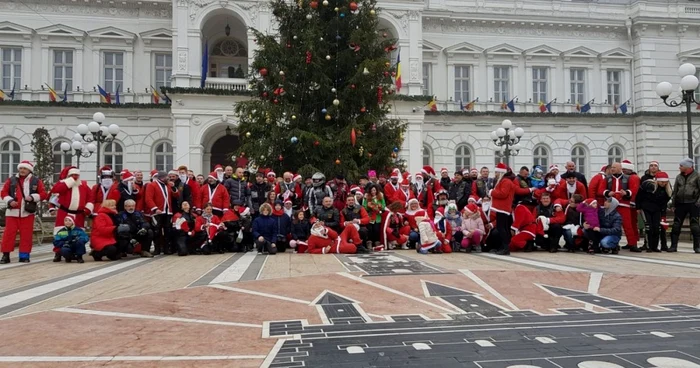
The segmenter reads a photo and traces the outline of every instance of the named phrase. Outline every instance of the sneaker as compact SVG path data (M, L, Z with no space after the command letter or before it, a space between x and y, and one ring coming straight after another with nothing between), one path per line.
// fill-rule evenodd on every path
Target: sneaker
M140 254L141 257L146 258L152 258L154 257L150 252L146 251L142 251Z
M612 254L615 255L619 253L620 247L618 246L612 249Z
M258 255L262 255L264 253L260 252L257 252Z
M482 250L481 246L474 246L473 249L474 252L481 253L482 251Z
M83 256L76 256L77 263L81 264L85 262L84 261L82 257Z
M403 250L407 250L410 248L405 244L401 246L401 249Z
M54 256L53 262L60 262L62 257L60 253L56 253Z

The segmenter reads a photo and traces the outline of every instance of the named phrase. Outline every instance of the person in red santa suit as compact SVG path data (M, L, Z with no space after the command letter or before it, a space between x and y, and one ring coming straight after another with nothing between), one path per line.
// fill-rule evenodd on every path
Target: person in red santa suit
M439 183L433 178L423 172L417 173L415 177L415 182L412 189L415 197L418 201L422 209L423 208L427 208L434 203L435 197L435 192L441 188ZM437 190L434 188L438 188Z
M544 193L547 193L553 201L559 200L559 195L566 191L560 189L560 184L552 177L546 180L545 186L536 190L533 195L535 199L539 202L541 199Z
M421 208L418 200L414 198L408 201L408 207L405 212L404 215L408 223L410 229L409 236L409 243L408 245L409 249L416 249L417 246L420 240L420 236L418 227L418 223L415 218L419 215L422 217L426 217L426 212Z
M145 199L145 204L151 214L154 233L154 251L153 255L159 255L162 251L168 255L174 253L174 247L171 240L172 220L173 214L177 212L174 205L179 194L176 190L173 183L169 181L167 173L163 171L159 171L156 175L155 180L146 186Z
M444 208L440 207L435 213L436 222L435 222L426 216L416 216L416 221L420 220L418 223L418 227L420 234L420 242L421 244L417 251L422 254L433 253L441 253L446 252L451 253L451 246L449 240L445 237L446 232L451 232L448 223L444 222ZM438 225L439 221L444 225L441 229Z
M301 184L294 181L294 175L290 172L285 172L283 175L283 181L276 184L274 188L274 191L277 196L277 199L283 202L290 200L297 209L302 203L303 198L303 194Z
M445 216L445 207L440 207L435 213L433 222L438 232L438 238L440 238L442 243L441 248L441 253L452 253L453 248L452 247L453 233L452 228L449 222Z
M357 251L357 246L362 243L358 229L359 226L355 224L347 226L340 235L335 231L325 226L319 221L314 224L311 229L311 235L307 241L308 253L315 254L328 254L332 253L341 254L355 254Z
M402 214L405 209L404 202L396 201L388 205L382 217L382 231L380 232L381 240L384 249L394 249L398 246L404 249L408 249L407 244L410 229L407 221Z
M511 243L511 227L513 220L511 216L513 201L516 189L516 185L514 181L515 177L511 169L503 163L499 163L495 170L495 182L494 189L490 190L489 195L492 199L491 208L496 214L496 229L501 241L501 248L495 253L501 255L508 255L510 252L509 247Z
M635 201L639 190L641 186L641 179L635 170L634 164L629 159L624 159L621 164L623 174L628 176L629 178L632 195L629 202L630 206L630 216L632 224L633 237L636 241L630 245L628 237L628 245L621 248L623 249L629 249L632 251L633 245L635 249L640 237L639 227L637 225L639 215Z
M433 194L442 188L440 181L437 177L435 170L430 166L426 165L421 169L421 173L423 178L425 187L427 188L428 192ZM432 203L432 200L427 203Z
M536 221L532 211L527 207L521 204L518 204L513 211L512 215L513 221L511 228L511 239L509 247L509 251L518 251L523 250L528 247L529 243L533 243L536 237L537 227Z
M577 176L575 172L566 172L561 175L562 179L558 187L558 192L555 196L554 200L559 199L565 199L567 200L573 196L573 195L578 194L585 198L588 196L587 190L583 183L578 181Z
M48 197L42 181L37 177L33 176L33 165L28 161L23 161L17 165L18 174L8 178L4 184L0 195L7 204L6 215L6 225L2 240L1 248L3 255L0 260L0 264L10 263L10 253L14 251L16 236L19 232L20 239L19 254L19 262L28 263L30 258L35 215L37 211L37 205Z
M211 203L213 207L213 213L219 217L223 216L224 212L228 211L230 207L230 197L228 192L226 189L217 178L217 173L211 172L207 179L207 183L200 188L200 196L201 200L204 205Z
M605 203L605 197L597 195L601 191L600 186L606 184L606 176L610 173L610 169L608 165L604 165L599 173L593 176L589 182L587 194L586 198L596 199L597 203Z
M225 227L222 223L221 218L213 214L213 206L209 203L204 205L202 216L196 216L194 232L197 233L204 233L200 237L203 239L202 244L199 244L199 248L195 247L194 249L194 253L201 253L208 256L212 251L221 252L225 246L224 242L225 234L223 231Z
M69 214L73 215L75 226L85 229L85 220L92 212L94 208L93 200L91 197L92 192L86 181L80 180L80 170L73 166L67 166L61 172L59 176L60 181L51 188L51 194L57 195L56 204L56 218L55 222L54 233L59 230L64 226L64 218Z
M408 179L404 179L401 183L399 190L394 194L394 200L399 201L403 203L407 203L410 199L414 199L415 197L414 193L410 190L410 183Z
M91 198L93 199L94 207L93 213L98 213L104 201L110 199L118 202L120 198L120 194L117 188L117 185L114 185L114 173L109 166L103 166L100 170L100 183L96 184L92 187L92 193Z
M384 185L384 189L383 191L385 200L387 204L389 204L395 201L395 195L400 189L399 181L401 180L401 175L400 170L397 168L392 171L389 182Z
M599 186L599 194L606 198L613 197L617 199L619 203L617 210L620 214L622 218L622 225L628 244L628 249L632 252L643 252L637 246L638 239L635 238L635 229L637 226L637 217L632 218L631 204L631 200L636 197L639 187L639 179L636 180L622 172L623 166L618 162L614 162L610 168L610 174L606 178L605 184Z

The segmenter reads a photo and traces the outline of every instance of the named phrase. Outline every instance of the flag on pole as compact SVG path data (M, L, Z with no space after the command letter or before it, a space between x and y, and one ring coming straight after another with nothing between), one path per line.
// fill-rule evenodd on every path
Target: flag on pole
M54 89L47 84L45 85L48 87L49 93L49 98L50 102L57 102L58 96L58 95Z
M551 110L552 104L554 101L555 103L557 99L556 98L552 100L545 105L545 109L546 107L547 112L551 113L552 112Z
M160 95L156 89L151 85L152 95L152 103L155 104L159 104L160 102Z
M400 57L401 53L401 49L399 47L399 51L397 56L396 71L395 84L397 93L398 92L400 92L402 85L401 64Z
M438 111L436 101L434 95L431 100L427 105L430 107L430 111L435 112L437 112Z
M66 103L67 101L67 93L68 87L66 82L64 89L64 92L62 97L62 101L60 102Z
M626 102L619 106L620 113L621 112L624 116L628 111L628 107L627 105L629 101L626 101Z
M506 105L506 107L512 112L514 112L515 108L514 102L515 98L512 98Z
M580 107L580 112L582 113L586 113L590 112L591 107L591 103L595 102L594 101L594 99L592 99L584 105Z
M15 93L16 81L13 85L12 89L9 95L8 95L12 101L13 100L15 99Z
M0 101L4 101L6 97L6 96L3 90L1 88L0 91Z
M474 107L475 103L478 99L478 98L469 102L466 106L466 110L468 111L472 111Z
M545 102L540 101L539 104L539 109L541 113L545 113L547 110L547 108L545 104L543 103Z
M117 87L115 97L116 102L115 100L116 105L120 105L120 95L119 93L120 85L117 85Z
M580 112L581 110L581 106L579 102L577 102L575 106L576 110Z
M460 102L460 109L461 111L465 111L465 107L461 99Z
M100 99L102 103L111 104L111 94L106 91L99 85L97 85L100 96Z
M200 88L204 88L207 77L208 71L208 39L205 43L205 47L203 52L202 59Z

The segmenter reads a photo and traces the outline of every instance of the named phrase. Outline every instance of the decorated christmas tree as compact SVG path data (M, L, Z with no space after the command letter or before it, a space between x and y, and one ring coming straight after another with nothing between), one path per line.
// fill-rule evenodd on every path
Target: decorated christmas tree
M354 177L370 169L385 170L398 164L397 155L406 125L397 119L390 118L390 102L396 90L394 82L396 66L391 64L391 54L396 49L395 42L379 25L376 0L300 0L296 2L274 0L271 5L279 33L269 35L253 29L258 46L252 66L251 86L257 97L239 104L236 109L240 122L238 130L242 144L238 154L244 155L260 167L268 167L276 171L299 171L303 173L318 170L329 176L341 173Z

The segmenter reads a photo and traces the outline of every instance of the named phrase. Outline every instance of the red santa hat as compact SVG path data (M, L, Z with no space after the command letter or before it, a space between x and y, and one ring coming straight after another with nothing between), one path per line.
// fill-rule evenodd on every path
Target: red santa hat
M78 175L80 175L80 170L78 168L71 166L70 166L68 171L67 172L67 176Z
M411 174L407 171L403 173L402 176L403 179L408 179L410 182L411 177Z
M589 198L584 201L588 206L598 205L596 200L592 198Z
M284 200L283 204L287 204L288 203L292 204L293 202L289 199L285 199L287 200Z
M398 168L394 168L391 173L391 177L392 179L394 178L398 179L401 178L401 173L399 169Z
M600 172L603 173L605 172L608 167L608 165L604 165L603 167L602 165Z
M449 170L446 168L441 168L440 172L441 174L444 173L449 173Z
M359 186L355 185L352 185L351 187L350 185L349 192L354 194L354 193L358 191L362 192Z
M558 165L554 164L553 164L549 166L548 173L551 172L555 171L553 170L559 171L559 169Z
M634 166L632 162L628 159L626 159L621 162L622 169L630 170L634 170Z
M476 213L478 210L478 206L474 203L470 203L465 207L465 211L470 214Z
M442 217L444 217L445 212L445 208L444 207L440 207L435 211L435 215L439 215L438 214Z
M421 169L421 173L422 173L427 176L435 176L436 173L432 167L428 165L426 165Z
M223 167L222 166L222 165L217 164L216 166L215 164L214 171L214 172L219 171L224 171Z
M270 171L265 175L269 178L270 177L276 177L276 176L275 172L271 171Z
M100 168L100 176L104 177L107 176L107 177L112 176L114 174L110 166L104 166Z
M214 171L209 174L207 179L212 178L218 181L218 173L217 175L216 171Z
M159 171L156 169L154 169L150 171L150 176L151 178L155 178L158 174Z
M436 197L442 194L447 195L449 195L447 191L443 188L442 188L436 192L435 195Z
M563 208L562 204L561 203L557 201L558 202L555 202L553 206L554 208L558 207Z
M463 170L462 168L462 172L461 170L463 176L468 176L469 174L469 170L468 168L464 168Z
M422 209L420 209L415 212L414 217L417 220L415 221L419 221L418 218L421 221L428 218L427 215L426 211Z
M403 179L403 181L399 184L403 187L404 186L409 186L409 184L410 184L408 179Z
M293 176L293 181L297 181L302 179L302 176L298 174L297 174Z
M659 173L658 171L655 177L657 182L668 182L669 180L669 176L666 172L660 171Z
M130 172L128 170L124 170L120 175L122 181L125 182L130 181L134 181L135 179L134 175Z
M503 163L501 162L496 166L495 171L497 173L506 173L507 171L507 166Z
M179 172L176 170L173 169L168 171L168 175L179 175Z
M420 172L416 174L415 176L416 180L419 176L422 180L424 177L424 176L423 172ZM426 175L427 177L427 174Z
M652 165L656 165L657 167L661 167L660 166L658 161L652 161L648 164L651 166Z
M468 203L477 203L478 201L477 197L476 197L472 195L468 199Z
M31 172L33 172L34 165L29 161L27 160L23 160L17 165L17 169L24 168L30 171Z
M75 215L73 214L66 214L64 218L64 222L66 220L70 220L74 226L75 224Z
M478 170L475 168L471 168L470 173L470 174L473 173L477 173L478 175Z

